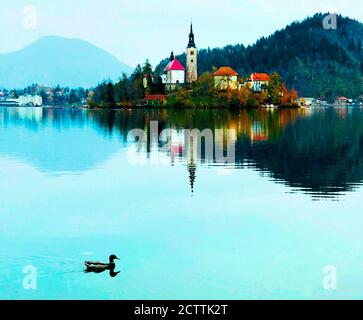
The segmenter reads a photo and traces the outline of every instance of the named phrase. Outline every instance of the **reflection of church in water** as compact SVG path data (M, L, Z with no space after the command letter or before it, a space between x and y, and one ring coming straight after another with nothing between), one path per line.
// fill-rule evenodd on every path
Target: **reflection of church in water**
M186 161L186 166L188 171L190 187L193 194L194 190L197 174L196 176L197 171L198 153L198 149L199 145L192 137L188 144L185 144L184 135L176 135L172 135L171 148L170 147L171 164L174 165L176 161L176 158L184 158Z

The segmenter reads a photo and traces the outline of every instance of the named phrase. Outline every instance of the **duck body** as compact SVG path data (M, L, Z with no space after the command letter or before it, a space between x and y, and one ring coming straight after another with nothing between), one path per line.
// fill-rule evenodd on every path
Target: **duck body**
M97 262L86 261L85 264L87 271L97 272L96 271L102 272L108 270L114 269L115 268L115 264L114 263L110 264L105 263Z
M109 263L96 262L92 261L88 261L84 262L86 269L85 271L88 272L100 273L105 271L107 270L114 271L116 266L114 260L119 260L116 255L111 255L109 259Z

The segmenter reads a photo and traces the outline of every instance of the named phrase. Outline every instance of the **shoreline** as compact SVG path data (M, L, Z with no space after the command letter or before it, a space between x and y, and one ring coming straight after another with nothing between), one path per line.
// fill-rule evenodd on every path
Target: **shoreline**
M82 109L94 111L107 111L130 110L138 110L142 109L149 110L153 109L158 110L193 110L191 109L200 110L260 110L258 109L267 110L294 109L306 109L320 107L320 108L333 107L363 107L359 104L348 104L344 105L338 104L326 104L322 105L316 104L318 105L302 106L293 106L289 105L287 106L283 105L279 106L270 106L248 107L241 107L219 106L198 107L188 106L145 106L135 105L127 107L91 107L82 105L76 106L24 106L4 105L0 106L0 108L25 108L44 109L65 110L69 110Z

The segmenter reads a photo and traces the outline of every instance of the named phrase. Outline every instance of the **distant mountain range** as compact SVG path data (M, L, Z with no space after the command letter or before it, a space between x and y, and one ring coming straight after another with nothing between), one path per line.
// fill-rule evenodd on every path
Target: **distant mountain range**
M302 96L325 97L332 100L338 95L344 95L350 97L355 97L363 94L363 49L362 45L363 37L363 24L355 20L341 16L337 16L337 29L327 30L323 28L323 21L326 15L322 14L317 14L300 22L294 22L282 30L276 32L270 36L261 38L253 45L246 47L242 45L229 45L222 48L206 49L200 49L198 56L198 72L212 71L212 67L229 66L235 69L243 78L254 72L271 72L276 71L281 74L288 87L297 89ZM159 72L163 69L168 60L164 59L157 68ZM185 54L176 57L185 65ZM247 28L240 32L248 32Z
M133 71L131 67L121 62L113 56L105 51L85 41L77 39L69 39L51 36L41 38L25 48L16 52L5 54L0 54L0 87L9 89L16 88L22 88L34 83L43 84L49 86L54 86L58 85L72 87L84 87L88 88L96 85L103 80L108 79L116 80L122 76L122 72L129 74Z

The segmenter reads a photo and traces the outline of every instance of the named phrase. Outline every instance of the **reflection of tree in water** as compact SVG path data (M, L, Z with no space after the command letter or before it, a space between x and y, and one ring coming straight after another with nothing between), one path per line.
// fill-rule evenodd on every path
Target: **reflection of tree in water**
M301 118L292 125L286 126L279 137L273 141L266 141L252 145L247 139L240 139L237 146L238 152L237 162L242 163L244 159L252 159L252 166L262 171L267 172L276 180L282 181L291 187L295 187L307 193L333 195L342 192L354 190L354 185L359 184L363 178L363 120L362 113L359 109L355 109L343 119L335 110L325 110L314 113L308 118Z
M32 109L10 108L12 109L0 109L0 124L5 130L7 126L23 126L35 131L48 126L61 129L70 127L95 126L98 132L102 131L106 134L118 134L125 143L129 131L136 128L150 130L150 121L158 120L160 131L166 128L205 129L235 129L237 138L236 145L236 167L244 167L247 162L252 167L269 175L275 180L308 193L332 194L353 190L355 186L360 184L363 178L363 112L357 108L348 108L316 110L310 112L303 110L291 110L269 111L260 109L256 110L200 110L196 109L178 110L172 109L105 111L70 110ZM191 187L194 191L196 167L201 160L195 156L188 166ZM88 145L92 146L92 141L84 140L84 148Z
M251 167L267 173L276 181L282 181L286 184L308 193L333 194L351 190L362 181L363 134L362 113L359 109L353 109L349 112L331 109L317 110L311 112L304 110L291 110L269 111L260 109L234 111L222 109L218 110L201 110L189 109L187 110L140 110L116 112L112 117L113 125L126 140L127 131L136 128L143 128L147 130L152 120L159 120L159 131L168 128L202 129L209 128L213 131L218 128L235 129L237 134L236 151L236 164L238 168L247 161ZM106 128L110 128L110 117L95 111L94 118L100 125ZM193 164L189 163L188 169L190 175L192 188L194 188L195 173ZM202 159L194 159L195 166Z

